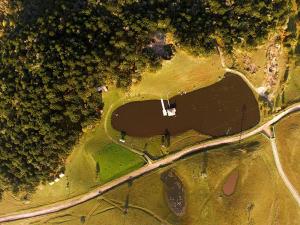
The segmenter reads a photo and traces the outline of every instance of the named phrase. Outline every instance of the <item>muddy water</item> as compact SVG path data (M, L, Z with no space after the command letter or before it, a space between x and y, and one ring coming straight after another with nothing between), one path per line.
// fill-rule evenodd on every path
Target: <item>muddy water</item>
M223 193L228 196L233 194L235 190L238 179L238 171L235 171L231 173L225 182L223 186Z
M185 193L184 188L182 182L178 176L177 176L173 170L169 170L161 174L161 179L164 184L164 188L167 202L170 209L175 215L179 216L183 216L185 212L186 206L185 197Z
M256 125L260 119L258 104L251 90L243 80L238 76L227 73L224 79L210 86L185 94L175 96L170 99L170 104L176 106L176 117L164 117L162 113L162 108L159 100L151 100L128 103L118 108L113 112L111 122L114 129L121 131L125 131L128 136L147 137L164 134L168 130L171 135L179 134L189 130L193 129L201 133L215 137L234 134L250 128Z

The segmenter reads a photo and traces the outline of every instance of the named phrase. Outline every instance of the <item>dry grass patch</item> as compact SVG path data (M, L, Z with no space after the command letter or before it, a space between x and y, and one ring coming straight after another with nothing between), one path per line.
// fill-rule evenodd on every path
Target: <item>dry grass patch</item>
M283 168L285 172L296 189L300 192L300 178L299 180L300 172L300 147L299 149L300 143L300 112L295 114L291 115L279 122L276 126L276 137L278 148L280 158Z
M242 49L238 49L234 51L235 65L239 71L243 72L252 84L257 88L261 86L262 86L266 76L265 69L267 61L266 54L267 45L263 45L258 48L254 49L248 49L246 50ZM256 72L253 73L248 70L252 70L251 69Z
M296 66L296 65L291 63L291 65L289 69L289 73L287 82L285 85L284 93L284 97L283 101L285 104L289 104L293 102L298 101L300 100L300 66Z
M267 51L269 43L267 43L256 48L252 49L236 49L234 52L234 58L235 66L239 71L243 72L252 84L257 88L265 85L266 80L267 76L266 70L267 62ZM287 49L286 49L281 46L280 53L278 57L278 81L276 85L275 85L273 89L275 96L280 90L281 81L283 78L287 67L288 53Z
M132 86L131 90L130 95L134 96L136 95L140 96L145 95L153 95L158 97L156 98L169 98L179 93L184 91L188 92L203 87L213 84L223 76L224 71L221 65L219 56L218 54L214 54L205 58L203 57L195 57L188 54L181 50L178 50L172 60L163 62L163 67L158 71L154 73L152 72L146 72L143 76L142 81L136 85Z

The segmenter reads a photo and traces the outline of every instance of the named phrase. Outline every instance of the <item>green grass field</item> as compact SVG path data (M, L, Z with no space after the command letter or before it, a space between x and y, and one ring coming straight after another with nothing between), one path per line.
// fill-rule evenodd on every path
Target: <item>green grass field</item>
M285 172L296 189L300 192L300 179L299 181L300 165L299 161L300 159L300 123L299 125L300 117L300 112L295 114L291 115L281 121L276 125L275 129L277 140L278 149L282 165Z
M125 148L115 144L108 144L101 149L101 150L96 153L95 158L98 163L99 163L100 167L100 172L99 177L101 182L106 182L125 174L137 168L141 167L145 163L143 159L135 154L129 151Z
M300 66L291 66L290 68L289 75L284 92L284 103L287 104L300 100Z

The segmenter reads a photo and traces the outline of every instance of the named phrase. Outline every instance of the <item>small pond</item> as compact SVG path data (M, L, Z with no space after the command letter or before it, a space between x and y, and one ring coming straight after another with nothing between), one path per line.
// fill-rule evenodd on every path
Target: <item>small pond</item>
M185 212L186 207L185 192L183 184L179 177L176 174L172 169L169 170L161 174L161 179L164 184L164 189L167 203L170 209L175 215L179 216L183 216Z
M239 174L238 171L235 171L231 173L227 178L223 186L223 193L227 196L228 196L232 195L235 191L238 179Z

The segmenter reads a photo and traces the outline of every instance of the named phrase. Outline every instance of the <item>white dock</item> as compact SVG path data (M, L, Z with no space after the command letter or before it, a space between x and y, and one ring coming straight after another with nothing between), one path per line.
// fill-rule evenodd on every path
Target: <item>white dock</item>
M166 111L163 99L161 99L161 103L162 107L163 116L168 116L167 111Z

